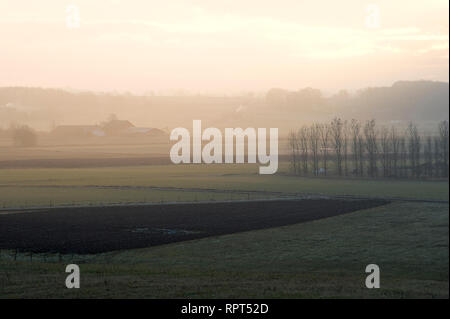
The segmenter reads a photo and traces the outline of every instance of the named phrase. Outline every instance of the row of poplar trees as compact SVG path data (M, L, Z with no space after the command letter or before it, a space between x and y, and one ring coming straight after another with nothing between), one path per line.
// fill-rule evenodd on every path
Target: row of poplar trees
M377 127L375 119L362 123L357 120L346 121L336 117L329 124L313 124L289 133L288 139L291 156L291 169L294 174L301 175L325 175L383 177L404 178L448 178L449 138L449 124L448 119L439 123L436 131L432 134L420 134L417 125L411 122L405 131L393 126Z

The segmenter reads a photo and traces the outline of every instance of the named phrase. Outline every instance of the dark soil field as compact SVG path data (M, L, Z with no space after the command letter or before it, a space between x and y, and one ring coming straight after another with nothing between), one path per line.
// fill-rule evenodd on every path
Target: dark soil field
M26 211L0 215L0 249L14 249L38 253L49 252L89 254L118 250L147 247L212 236L282 226L330 217L386 204L384 200L278 200L276 201L257 201L218 203L204 203L165 205L108 207L66 208Z

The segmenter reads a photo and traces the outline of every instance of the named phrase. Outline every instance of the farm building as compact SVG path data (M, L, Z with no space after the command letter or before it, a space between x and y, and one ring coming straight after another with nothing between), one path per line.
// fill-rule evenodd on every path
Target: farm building
M105 136L105 133L100 126L94 125L62 125L56 127L50 134L60 137L84 137L101 136Z
M113 120L101 125L62 125L57 127L52 131L52 135L63 138L72 137L70 138L77 137L79 138L84 137L91 137L98 136L96 137L111 136L134 137L141 137L145 136L152 137L162 137L167 136L167 133L163 130L155 128L140 127L136 127L130 122L126 120Z
M116 136L121 135L127 130L131 128L134 128L134 126L130 121L126 120L111 120L103 125L102 128L108 136Z
M137 127L133 125L130 121L126 120L119 120L115 119L108 122L103 125L102 128L108 136L149 136L153 137L164 136L168 134L162 130L155 128L141 127Z
M165 136L168 134L164 131L156 128L149 128L135 127L131 127L127 129L122 133L132 136L147 136L156 137Z

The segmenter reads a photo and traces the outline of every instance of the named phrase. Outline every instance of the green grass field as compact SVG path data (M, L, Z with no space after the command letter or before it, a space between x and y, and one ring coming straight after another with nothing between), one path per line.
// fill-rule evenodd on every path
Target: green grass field
M435 200L448 200L449 187L447 182L404 180L387 180L320 178L309 178L285 175L281 173L276 175L258 175L256 165L165 165L161 166L151 166L108 168L58 169L0 169L0 207L88 204L175 201L243 199L249 198L245 191L321 194L328 195L352 195L363 196L413 198ZM192 189L213 189L218 191L213 193L184 190L166 190L162 191L154 190L130 189L131 186L169 187ZM119 186L124 188L118 189L101 189L83 188L83 186ZM220 191L238 190L242 192L231 195L225 191L222 195ZM76 188L59 188L54 186L76 186ZM257 194L250 198L259 198Z
M138 298L415 298L448 298L448 277L449 203L415 203L398 201L386 206L307 223L209 238L149 248L83 256L62 256L62 262L57 255L34 255L31 262L28 254L19 254L14 262L12 252L0 251L0 298L25 297ZM258 175L256 165L173 165L161 166L79 169L0 169L0 207L48 206L63 205L90 205L120 203L252 199L297 193L405 198L448 201L448 182L320 178L305 178L286 175L284 166L279 174L268 176ZM65 264L79 263L82 274L82 290L69 290L65 288ZM364 288L365 266L371 263L379 264L381 271L381 289L371 290ZM132 186L161 187L165 190L136 188ZM112 189L91 186L119 186ZM270 195L263 192L279 192Z
M0 264L0 296L10 298L14 297L113 298L284 298L448 298L448 204L393 203L387 206L302 224L191 241L152 248L114 252L91 256L66 256L60 264L56 256L37 256L30 262L28 256L22 255L16 263L4 252ZM82 289L70 291L64 287L65 265L72 262L80 264ZM381 288L372 290L365 288L365 266L371 263L377 263L381 270Z

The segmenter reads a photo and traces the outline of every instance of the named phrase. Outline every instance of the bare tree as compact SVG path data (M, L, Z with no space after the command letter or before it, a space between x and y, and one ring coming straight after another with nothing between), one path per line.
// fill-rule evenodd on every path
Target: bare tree
M365 141L365 146L367 151L369 163L368 169L368 173L370 177L375 177L378 175L377 160L378 148L377 144L377 140L376 121L373 119L366 122L364 129Z
M355 175L359 175L359 171L358 148L358 139L360 132L360 124L357 120L353 119L352 119L351 123L352 143L352 150L351 150L353 157L353 172Z
M294 131L290 131L288 137L288 141L291 152L291 168L294 174L297 174L298 170L297 166L298 158L298 147L297 136Z
M327 172L328 167L327 166L328 158L328 154L330 135L330 127L326 124L322 124L324 125L319 125L320 147L322 158L324 173L324 175L327 175L328 171Z
M442 167L443 165L442 173L442 177L449 177L449 124L448 119L439 123L439 133L440 147L440 151L442 158Z
M319 171L319 146L320 140L319 142L320 134L319 136L320 126L317 124L313 124L310 128L309 136L311 153L312 153L313 167L313 173L316 177L317 176Z
M348 151L349 145L348 147L349 141L349 136L350 134L349 129L348 122L349 121L345 120L343 126L343 146L344 168L344 172L345 176L348 176L349 171L348 166Z
M438 136L437 135L434 139L434 161L435 165L434 174L435 177L440 177L443 175L443 171L441 169L441 156L440 137Z
M412 171L412 175L416 177L416 178L420 177L421 172L420 165L420 161L421 141L417 126L414 123L410 122L407 129L408 135L408 141L409 159Z
M424 148L425 169L425 172L426 176L431 177L433 176L434 165L433 162L433 138L431 135L427 135L429 136L426 136L426 142Z
M381 155L383 171L383 177L389 177L391 174L390 169L391 171L391 145L389 129L387 127L383 127L381 130L380 138L381 146Z
M308 153L309 155L309 135L310 131L307 127L303 127L299 130L298 135L298 143L299 145L302 164L302 167L303 175L307 175L308 173L308 164L309 158Z
M365 153L365 143L364 138L361 134L358 138L358 150L359 168L360 176L364 176L364 171Z
M344 136L343 129L343 121L339 118L334 118L329 127L329 129L331 137L333 147L335 151L336 161L336 166L338 173L339 176L342 176L343 170L342 166L343 158L343 134Z
M391 129L390 137L390 141L392 153L392 174L396 177L400 176L399 175L398 169L400 150L400 139L397 132L396 128L393 126Z
M363 139L361 135L361 124L358 120L352 119L351 123L352 143L352 149L354 165L354 174L360 176L364 175L363 174L363 148L364 150L363 143Z
M403 134L400 138L399 142L400 150L400 159L401 167L402 169L400 174L399 175L403 177L408 177L407 162L407 153L406 138Z
M352 175L362 176L367 175L373 178L378 176L378 166L381 165L383 177L413 177L418 178L422 176L433 177L448 177L449 143L449 126L448 119L439 123L439 135L420 135L417 125L411 121L404 133L399 133L396 126L377 128L375 119L369 120L363 125L357 120L352 119L350 123L339 118L335 118L328 124L313 124L308 127L304 126L296 132L291 131L288 137L291 154L291 166L295 174L307 175L311 166L314 175L329 174L328 168L330 159L335 162L336 172L339 176L348 176L350 168ZM330 156L330 148L333 154Z

